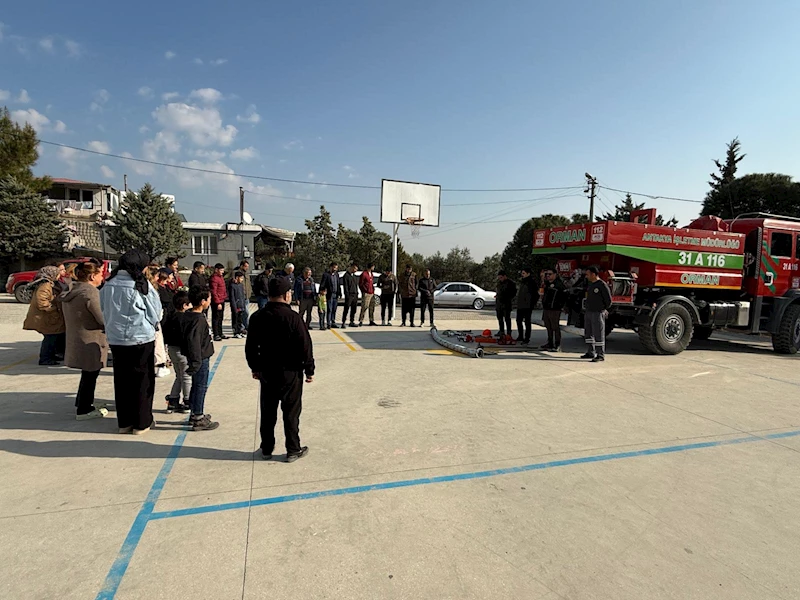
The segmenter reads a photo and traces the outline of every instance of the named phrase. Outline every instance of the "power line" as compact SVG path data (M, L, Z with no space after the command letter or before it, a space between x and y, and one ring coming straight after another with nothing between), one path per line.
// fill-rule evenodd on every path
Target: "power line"
M102 152L90 149L39 139L39 143L65 148L96 155L152 165L210 174L221 175L228 177L238 177L284 183L329 187L356 189L381 189L380 186L335 183L301 180L297 180L228 172L150 160L134 157ZM442 188L442 191L451 192L495 192L499 193L512 192L547 191L568 190L577 189L582 186L564 186L560 187L516 188L480 189L452 188Z
M616 192L628 194L635 196L645 197L653 200L660 199L691 203L703 204L703 201L690 199L666 196L641 193L607 187L609 186L598 185L598 187Z

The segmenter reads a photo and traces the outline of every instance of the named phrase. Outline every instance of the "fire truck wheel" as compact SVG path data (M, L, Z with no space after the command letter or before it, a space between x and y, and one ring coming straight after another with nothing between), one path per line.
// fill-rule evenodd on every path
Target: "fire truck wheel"
M690 313L685 307L677 303L670 303L662 308L654 322L651 326L640 326L639 331L640 342L650 351L656 354L678 354L687 348L692 338L693 326Z
M711 337L713 331L713 327L703 326L694 326L693 340L694 339L702 341L707 340Z
M773 347L776 352L784 354L796 354L800 348L800 304L793 304L788 306L782 317L778 332L772 335L773 343Z

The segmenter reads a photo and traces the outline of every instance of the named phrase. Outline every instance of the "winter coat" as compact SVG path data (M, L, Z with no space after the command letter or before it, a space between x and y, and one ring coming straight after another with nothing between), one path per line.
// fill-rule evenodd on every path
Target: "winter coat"
M161 322L163 323L167 317L175 311L173 301L176 292L167 286L158 286L158 293L161 304L163 312Z
M209 278L209 285L212 305L224 304L228 299L227 288L226 283L222 275L215 273Z
M66 326L66 340L65 363L67 367L93 372L102 369L106 364L108 349L108 343L105 332L105 326L98 289L89 282L76 282L60 297Z
M188 284L190 288L196 286L204 287L208 287L208 279L204 274L200 274L196 272L192 272L189 278Z
M302 277L298 277L295 282L293 293L294 294L293 299L298 302L305 299L304 294L304 285L306 280ZM317 295L317 288L313 277L309 277L311 292L311 297L307 299L316 301Z
M419 280L418 287L420 294L421 299L426 301L432 299L436 288L436 282L433 278L429 277L424 277Z
M27 315L23 325L23 329L36 331L44 335L60 334L65 332L65 324L61 306L57 299L58 291L50 281L44 281L37 286L31 299Z
M268 298L269 295L268 292L269 281L274 277L265 271L264 271L257 276L253 285L253 292L257 297Z
M529 276L520 280L517 292L517 308L527 310L535 307L539 297L538 287L533 277Z
M516 295L517 289L515 284L511 279L507 279L504 281L498 281L496 292L496 299L497 305L507 306L511 306Z
M197 372L201 365L203 360L211 357L214 353L214 347L211 338L207 320L203 314L194 311L184 312L179 322L183 339L180 346L181 352L187 359L187 373L191 375Z
M340 293L340 278L338 272L332 272L328 271L323 274L320 285L320 290L326 290L327 294L327 299L334 297L338 297Z
M250 299L253 295L253 287L252 282L249 271L241 271L244 275L242 285L243 285L246 302L249 305Z
M405 272L398 276L398 288L401 298L416 298L417 292L417 277L415 273L406 274Z
M343 292L345 298L357 298L359 294L359 281L356 276L348 271L345 274L343 278Z
M383 274L379 277L377 286L381 289L381 298L389 298L394 296L397 292L397 279L393 274L389 275Z
M229 298L232 310L236 313L245 309L249 303L245 296L245 291L244 284L231 281L229 285Z
M133 346L155 341L156 327L161 318L162 308L156 289L148 283L148 292L145 296L135 289L134 281L126 271L119 271L115 277L107 280L100 292L101 304L109 345Z
M546 281L544 285L544 293L542 303L543 310L562 310L564 307L568 298L568 293L564 284L560 277L556 277L552 282Z
M369 271L364 270L360 276L359 281L359 287L363 295L374 295L374 279L373 274Z
M586 312L601 312L610 308L612 304L612 298L609 287L604 280L598 279L593 283L589 283L586 293L586 301L585 308Z

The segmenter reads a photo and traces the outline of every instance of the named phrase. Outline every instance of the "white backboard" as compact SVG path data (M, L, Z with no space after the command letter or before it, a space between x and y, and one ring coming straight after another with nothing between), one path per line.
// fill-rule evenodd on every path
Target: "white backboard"
M381 190L381 222L405 224L408 217L423 219L420 225L427 227L439 227L441 187L437 185L389 180L383 178Z

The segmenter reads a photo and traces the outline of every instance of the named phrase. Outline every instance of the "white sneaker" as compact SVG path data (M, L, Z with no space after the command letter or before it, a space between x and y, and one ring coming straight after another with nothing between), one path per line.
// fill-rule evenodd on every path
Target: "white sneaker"
M96 409L87 414L76 415L76 420L88 420L98 418L102 418L108 414L108 410L104 408L96 408Z
M165 367L161 367L156 370L156 377L160 378L164 378L169 376L172 372L167 368Z

